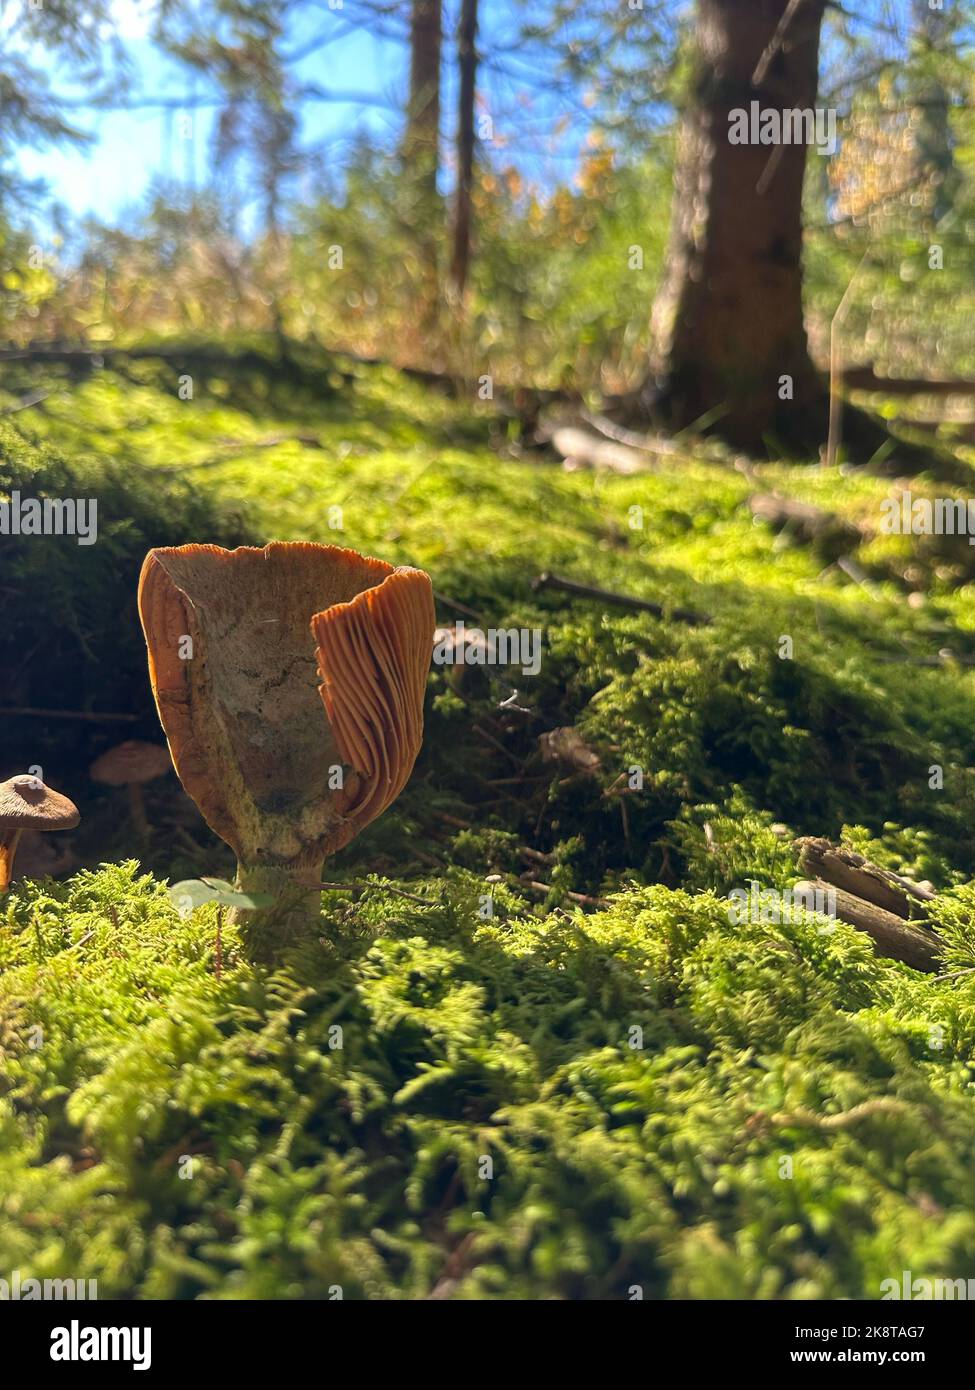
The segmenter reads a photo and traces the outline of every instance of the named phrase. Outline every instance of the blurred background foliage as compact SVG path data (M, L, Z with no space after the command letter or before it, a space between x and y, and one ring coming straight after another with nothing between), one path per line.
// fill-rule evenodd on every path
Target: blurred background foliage
M165 0L145 7L155 48L189 88L184 98L138 93L130 99L181 121L209 111L206 170L197 179L155 173L144 196L120 215L76 217L16 184L17 152L24 143L89 138L75 100L59 103L45 68L5 56L0 78L17 91L24 120L0 119L0 167L13 182L0 188L0 315L10 344L49 339L128 343L147 332L267 330L386 360L540 386L616 391L641 380L648 346L649 312L666 253L675 123L689 90L690 7L571 0L543 10L531 3L481 4L470 199L472 234L469 278L460 292L450 283L460 150L455 37L461 7L440 4L443 73L437 193L432 203L418 196L408 138L414 98L400 90L361 96L362 104L390 102L378 127L351 114L338 139L308 139L309 110L332 97L342 62L329 58L332 40L357 28L402 49L403 84L413 40L409 23L423 7L354 0L323 16L305 1L215 0L194 7ZM872 363L884 374L962 375L975 369L970 320L975 279L975 136L971 31L958 5L934 12L917 0L879 6L868 0L848 10L831 7L825 36L820 100L838 111L840 139L835 157L809 159L806 220L807 314L815 354L826 361L830 320L847 286L854 282L841 346L846 363ZM113 30L111 4L93 26L76 21L79 7L66 0L56 7L76 22L22 34L25 53L66 51L88 67L88 116L124 105L126 46Z

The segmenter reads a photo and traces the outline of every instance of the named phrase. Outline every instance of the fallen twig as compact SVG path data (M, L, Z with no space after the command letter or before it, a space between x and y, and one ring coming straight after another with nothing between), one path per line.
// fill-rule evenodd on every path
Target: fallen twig
M309 888L315 888L325 891L346 890L358 892L373 890L387 891L395 895L424 906L438 906L437 900L426 898L401 889L385 881L380 883L358 880L350 880L345 882L317 882L304 885Z
M570 900L584 906L591 906L603 909L607 908L611 905L608 900L601 898L564 890L564 896ZM522 886L526 888L546 896L552 893L561 891L541 882L533 880L523 881Z
M841 373L842 383L848 388L870 392L881 392L887 395L956 395L975 396L975 379L890 378L877 375L873 366L850 366Z
M215 953L215 975L217 980L220 981L222 977L223 958L222 951L222 937L223 909L222 905L217 905L217 911Z
M595 429L609 439L628 448L664 456L670 456L678 452L678 446L672 439L656 438L626 429L604 416L582 412L582 418Z
M832 467L835 463L840 441L843 401L839 388L840 373L839 362L839 331L844 325L849 308L851 292L869 252L865 252L849 282L831 321L830 334L829 415L827 444L825 460L826 465Z
M648 612L659 618L666 618L694 625L709 625L712 621L710 616L679 607L667 609L658 603L588 585L554 575L548 572L544 572L533 580L531 586L534 591L546 589L567 593L575 597L592 599L638 611Z
M13 405L5 407L0 411L0 416L8 416L31 408L41 403L51 395L51 391L44 390L31 393Z
M37 717L88 721L93 722L136 722L140 716L129 713L109 713L28 707L0 708L0 717Z
M78 949L89 941L95 934L95 929L91 929L86 933L77 941L73 943L65 949L65 953Z
M475 619L479 624L483 625L482 615L463 603L453 599L437 590L434 590L434 596L436 600L446 606Z
M847 1111L826 1115L819 1115L804 1107L789 1113L775 1113L771 1118L773 1125L784 1127L806 1127L829 1131L837 1131L878 1115L901 1116L909 1111L910 1106L894 1097L877 1097L853 1107Z

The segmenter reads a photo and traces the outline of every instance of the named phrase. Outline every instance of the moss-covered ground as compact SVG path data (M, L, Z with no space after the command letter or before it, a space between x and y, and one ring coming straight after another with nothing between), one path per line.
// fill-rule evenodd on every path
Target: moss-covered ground
M712 446L682 446L636 477L566 471L490 403L449 396L386 369L307 356L296 375L189 351L95 367L27 363L5 370L0 410L46 395L0 421L0 491L99 497L99 544L6 539L1 555L3 708L59 709L129 720L0 715L0 776L37 764L85 815L69 847L80 869L64 881L24 879L0 913L0 1268L98 1279L102 1297L571 1297L878 1297L885 1277L970 1275L975 1249L975 855L973 556L964 538L882 535L881 503L898 488L870 471L745 461ZM404 797L328 868L358 886L323 895L322 936L269 973L248 965L225 924L218 963L214 907L180 918L164 881L233 867L170 777L148 789L154 840L141 852L116 795L87 781L86 763L121 737L158 737L133 603L140 559L152 543L328 540L430 571L444 622L542 629L544 655L536 678L491 668L431 674L425 749ZM826 834L935 886L948 955L939 977L877 958L861 933L811 917L792 925L731 923L722 895L751 881L787 888L798 876L791 839ZM863 529L858 547L805 546L752 519L748 497L772 491L837 512ZM542 571L663 605L664 618L532 585ZM600 760L595 772L543 761L538 736L570 726ZM965 493L923 475L904 482L917 497ZM679 607L710 617L699 626L672 617Z

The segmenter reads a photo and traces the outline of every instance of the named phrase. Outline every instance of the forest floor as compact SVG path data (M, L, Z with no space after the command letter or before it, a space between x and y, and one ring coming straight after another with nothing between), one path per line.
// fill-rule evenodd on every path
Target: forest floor
M964 537L884 534L884 499L965 495L923 476L896 482L866 470L752 461L690 440L633 475L567 469L495 408L434 390L389 369L309 356L284 374L258 360L218 361L186 355L9 367L0 407L0 489L99 497L99 544L51 551L22 538L0 572L16 620L0 643L6 709L68 709L85 717L2 714L2 776L36 764L83 808L82 828L53 852L67 879L23 879L0 915L0 1268L98 1279L100 1296L437 1297L877 1297L886 1277L967 1277L975 1257L975 844L975 550ZM210 905L181 920L164 880L231 872L230 860L170 777L147 789L153 840L140 848L115 793L87 783L87 762L122 737L158 739L132 597L139 564L152 543L328 541L429 570L442 624L541 630L539 674L478 667L432 672L424 750L403 798L327 869L360 885L323 896L322 937L268 973L249 966ZM723 895L752 881L785 890L799 877L792 840L823 834L939 891L932 914L947 943L943 972L927 976L880 957L857 929L799 913L797 922L732 924ZM545 573L616 596L583 595L536 582Z

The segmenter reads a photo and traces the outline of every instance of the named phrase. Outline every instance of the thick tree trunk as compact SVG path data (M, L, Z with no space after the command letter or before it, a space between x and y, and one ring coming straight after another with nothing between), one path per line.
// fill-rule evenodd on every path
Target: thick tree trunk
M450 276L452 288L458 298L463 296L469 271L472 213L472 198L475 143L475 101L476 97L478 0L462 0L458 34L458 55L459 81L457 146L458 152L458 170L455 200L452 255Z
M672 231L665 279L654 307L652 379L644 396L670 429L706 423L737 444L754 447L766 440L821 442L826 436L826 396L809 355L802 308L802 194L807 155L806 144L732 144L731 113L758 101L762 110L813 109L816 103L820 30L825 0L707 0L697 0L695 95L680 128ZM756 84L756 67L771 48L771 57Z

